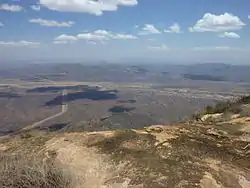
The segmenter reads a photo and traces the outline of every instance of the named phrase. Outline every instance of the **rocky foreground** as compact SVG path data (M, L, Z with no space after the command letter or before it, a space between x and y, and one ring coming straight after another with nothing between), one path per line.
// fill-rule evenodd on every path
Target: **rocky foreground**
M1 160L7 157L20 156L20 158L32 159L42 159L42 162L51 161L63 169L63 173L67 173L70 178L71 183L60 187L102 188L118 188L122 187L145 188L171 188L194 187L209 188L250 188L250 117L246 115L234 114L223 116L223 114L203 119L205 121L193 121L171 125L157 125L146 128L142 130L123 130L100 132L60 133L44 133L37 131L26 132L11 138L5 137L1 138L0 146ZM4 174L7 169L2 166L0 173ZM0 183L4 184L2 180Z

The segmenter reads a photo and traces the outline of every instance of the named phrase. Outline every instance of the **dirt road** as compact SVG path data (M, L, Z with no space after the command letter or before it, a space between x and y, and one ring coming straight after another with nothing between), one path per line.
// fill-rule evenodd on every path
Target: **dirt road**
M23 128L23 130L28 130L38 127L44 123L55 118L60 116L67 112L68 108L68 104L64 103L64 97L67 96L67 91L65 90L63 90L62 93L61 111L61 112L58 113L44 119L40 121L33 123L33 124Z

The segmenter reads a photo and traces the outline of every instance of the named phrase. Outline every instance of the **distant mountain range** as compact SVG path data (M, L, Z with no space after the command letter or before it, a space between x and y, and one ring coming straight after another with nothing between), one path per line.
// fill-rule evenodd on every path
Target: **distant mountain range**
M0 68L0 78L16 78L37 81L44 79L57 80L94 81L115 81L119 82L130 81L163 82L169 79L175 79L179 80L183 79L190 80L224 81L237 82L250 82L250 65L232 65L220 63L192 64L193 65L153 64L137 64L132 65L108 63L90 65L92 64L68 63L61 64L31 64L28 66L19 66L16 68Z

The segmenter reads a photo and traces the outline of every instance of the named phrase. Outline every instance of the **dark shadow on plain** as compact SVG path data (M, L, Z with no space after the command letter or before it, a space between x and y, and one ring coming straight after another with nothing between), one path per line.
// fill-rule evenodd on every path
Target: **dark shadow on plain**
M119 103L135 103L137 101L133 99L130 100L118 100Z
M43 87L39 87L27 90L26 92L29 93L38 92L42 93L47 92L57 92L65 90L83 90L94 89L98 89L98 87L96 86L81 85L78 85L74 86L55 86Z
M7 92L0 92L0 98L20 98L21 96L15 93Z
M0 130L0 136L8 135L14 133L14 131L12 130Z
M204 74L205 75L201 74L183 74L183 76L182 74L183 78L192 80L196 80L211 81L227 81L227 79L221 76L206 75Z
M132 108L125 107L121 106L115 106L111 108L110 107L109 112L116 113L122 113L129 112L135 109L134 107Z
M116 93L119 91L115 90L111 90L101 91L94 89L89 89L87 90L82 92L70 93L62 97L61 95L56 97L53 99L45 103L45 106L52 106L61 105L62 101L64 102L68 102L83 99L87 99L97 101L106 100L110 100L117 99L118 97Z
M57 124L53 124L47 127L41 127L40 130L45 130L46 131L53 132L58 131L62 129L69 124L67 123L59 123Z

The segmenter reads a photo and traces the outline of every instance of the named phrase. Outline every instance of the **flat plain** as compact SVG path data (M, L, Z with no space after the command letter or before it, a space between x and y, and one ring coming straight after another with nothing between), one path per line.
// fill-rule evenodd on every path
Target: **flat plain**
M0 120L1 118L0 131L1 135L12 133L28 127L31 127L37 130L56 131L89 131L140 128L152 125L163 124L169 124L190 118L194 112L201 110L207 105L211 105L219 101L223 101L238 97L249 93L250 89L248 82L221 81L207 80L193 80L177 77L176 74L170 75L165 72L160 74L156 71L151 72L136 68L132 66L126 67L118 67L113 65L84 67L81 73L74 65L62 65L59 70L57 69L40 70L32 71L27 70L25 74L20 70L8 77L2 77L0 84ZM89 77L85 78L87 74L92 71L92 73ZM67 109L62 110L62 105L66 105ZM62 96L62 92L67 92L63 95Z

